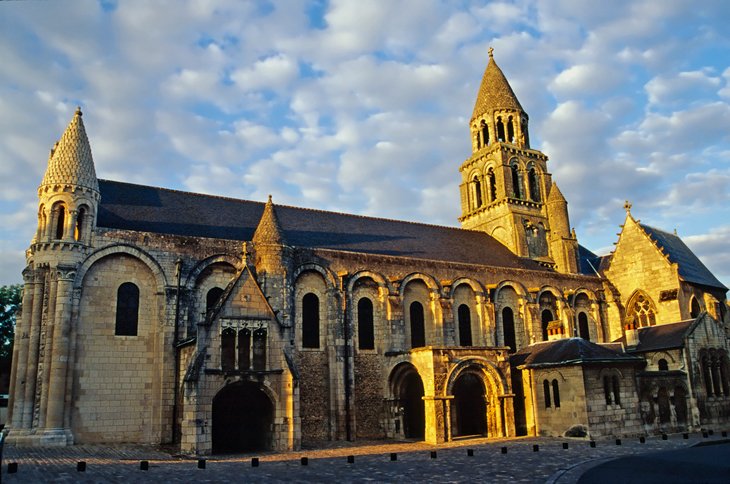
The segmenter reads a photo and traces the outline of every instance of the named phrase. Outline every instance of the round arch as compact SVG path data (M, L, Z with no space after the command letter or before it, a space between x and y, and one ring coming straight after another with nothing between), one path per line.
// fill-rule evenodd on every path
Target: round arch
M318 264L312 263L306 263L297 267L293 273L293 277L292 280L296 281L304 272L315 272L321 275L325 283L327 290L334 290L337 286L337 281L334 273Z
M206 258L198 262L189 272L183 285L184 287L191 288L195 283L202 272L211 265L218 263L226 263L233 267L237 271L240 263L240 259L227 254L218 254Z
M129 255L138 259L149 267L154 276L158 288L158 292L163 293L165 288L168 284L166 276L160 264L150 255L146 252L134 246L127 244L115 244L97 250L89 255L83 262L77 271L73 286L76 289L81 287L86 274L93 265L100 260L109 256L120 254L124 254Z
M213 399L211 412L212 428L212 450L214 454L271 450L272 446L273 432L273 424L275 416L275 402L265 390L266 386L248 381L238 381L221 388Z
M497 287L493 292L493 301L497 301L500 291L507 287L512 288L516 292L518 296L522 297L526 297L528 293L524 285L518 282L510 280L506 280L499 283Z
M475 280L467 277L462 277L457 279L452 283L451 288L448 295L449 298L453 298L456 290L459 286L466 285L470 287L476 296L482 295L485 293L485 289L482 284Z
M402 435L408 438L423 439L425 435L425 407L423 399L425 392L422 378L416 367L408 362L400 362L392 369L388 380L389 392L394 400L397 401L397 413L402 423Z
M352 293L358 280L369 278L373 280L378 286L381 291L385 291L385 294L390 294L394 292L392 286L389 282L382 274L367 270L362 270L355 273L348 282L347 289L348 294Z
M400 290L402 296L403 291L409 283L415 280L419 280L423 282L431 291L441 295L443 289L439 282L436 279L429 275L421 273L412 273L403 278L400 285L401 291Z

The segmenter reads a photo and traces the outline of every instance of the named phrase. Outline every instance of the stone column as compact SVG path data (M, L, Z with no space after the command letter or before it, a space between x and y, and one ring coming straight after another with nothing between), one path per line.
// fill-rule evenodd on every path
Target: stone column
M449 416L448 401L455 397L449 396L444 397L427 395L423 397L425 414L425 441L432 444L439 444L447 441L450 434L450 426L448 420Z
M37 377L37 368L39 356L39 345L42 315L45 284L45 273L36 271L33 292L33 301L27 354L28 356L25 371L25 389L22 406L22 414L17 416L20 418L20 427L24 429L30 429L32 425L35 396Z
M10 400L8 410L7 422L14 428L21 426L24 397L25 378L27 367L27 362L29 347L29 330L31 326L31 316L34 303L33 299L36 280L34 271L28 267L23 272L24 283L22 303L22 312L15 331L15 341L12 359L13 363L11 370L10 385Z
M64 235L63 240L69 242L74 240L74 235L78 212L77 210L68 210L68 216L65 221Z
M66 391L66 381L68 370L71 326L72 294L72 286L75 275L75 268L59 267L57 271L58 278L56 295L55 320L53 331L53 343L50 373L46 423L46 431L42 439L43 444L58 445L64 445L68 443L66 432L63 428Z

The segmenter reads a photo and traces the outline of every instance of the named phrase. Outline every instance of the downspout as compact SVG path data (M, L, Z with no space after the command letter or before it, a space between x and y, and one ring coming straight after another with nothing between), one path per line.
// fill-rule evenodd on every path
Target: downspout
M176 259L176 296L174 322L174 335L172 343L174 352L174 389L172 415L172 440L173 444L177 442L179 438L178 413L179 386L180 380L180 348L178 347L179 337L179 310L180 298L182 259Z

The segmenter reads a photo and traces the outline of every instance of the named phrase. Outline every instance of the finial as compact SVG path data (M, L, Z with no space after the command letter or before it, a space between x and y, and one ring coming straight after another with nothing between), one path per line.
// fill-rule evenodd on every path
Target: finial
M81 106L77 106L75 111L75 115L80 116L82 116Z
M268 203L273 203L272 200L272 196L270 193L268 196Z
M677 228L675 227L673 232L676 237L678 235Z
M632 208L632 204L627 200L626 199L624 206L623 206L627 213L628 214L630 214L630 209Z
M493 53L494 49L490 46L488 50L488 54L490 58L493 58Z

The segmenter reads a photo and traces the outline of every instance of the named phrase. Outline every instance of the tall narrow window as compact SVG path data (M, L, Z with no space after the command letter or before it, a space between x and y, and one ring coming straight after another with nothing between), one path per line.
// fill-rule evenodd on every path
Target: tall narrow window
M587 314L581 311L578 315L579 336L585 340L590 342L590 335Z
M418 302L413 302L410 306L410 319L411 341L411 347L416 348L425 346L425 327L423 306Z
M251 332L247 327L238 332L238 368L241 370L248 370L251 366L251 356L250 352L251 344Z
M487 172L487 176L489 187L489 201L492 202L496 201L497 195L496 179L493 168L489 168Z
M139 290L137 286L129 281L120 285L117 292L117 298L115 335L120 336L136 336L138 331Z
M621 403L620 392L620 384L619 379L617 375L613 375L612 378L613 400L616 405L620 405Z
M541 315L542 331L542 335L543 341L548 341L548 326L550 322L554 320L552 312L548 308L542 311Z
M610 383L610 379L608 375L604 375L603 380L604 394L606 405L611 405L612 403L612 391Z
M489 135L488 127L486 123L483 120L481 123L481 128L482 146L488 146L490 142Z
M513 190L513 198L518 199L522 199L521 192L520 179L518 166L514 163L511 167L511 171Z
M697 299L693 296L691 299L691 307L690 314L691 318L697 318L701 312L699 303L698 303Z
M222 288L217 287L213 287L207 292L206 297L206 314L210 313L210 312L218 301L222 295L224 291Z
M253 333L253 369L257 371L262 371L266 369L266 351L267 331L263 328L258 328Z
M320 348L320 316L319 299L314 293L308 293L304 295L302 302L302 346L305 348Z
M461 304L458 308L459 342L460 346L472 346L471 318L470 309L466 304Z
M502 326L504 338L504 345L510 348L509 352L513 354L516 350L516 340L514 320L514 315L513 310L509 307L505 307L502 311Z
M61 240L64 236L65 228L65 207L59 204L56 208L57 213L56 216L55 239Z
M553 400L555 408L559 408L560 406L560 398L559 387L557 379L554 379L552 382L553 396Z
M475 208L480 208L482 205L482 190L481 183L478 177L474 176L473 180L474 200Z
M712 371L713 387L715 396L722 396L722 391L720 377L720 364L719 360L717 356L713 356L711 361L712 365Z
M79 241L82 239L85 226L86 210L82 207L78 210L77 215L76 224L74 232L74 240Z
M504 142L506 138L505 137L505 129L504 124L501 117L498 117L496 126L497 128L497 140L500 142Z
M373 306L372 302L369 298L363 297L358 302L357 310L358 312L358 348L364 350L374 349L374 333L373 310Z
M655 312L651 301L644 294L638 294L633 303L629 312L635 321L638 327L653 326L656 324Z
M506 138L508 142L513 143L515 140L515 136L514 123L512 118L511 115L508 119L507 124L507 138Z
M550 408L551 406L550 385L549 381L544 379L543 383L543 387L545 404L545 408Z
M539 185L538 180L537 173L534 167L531 167L528 173L528 183L529 189L530 199L535 202L539 202L541 201Z
M234 329L230 328L227 328L222 331L221 336L221 369L224 371L233 371L235 368L235 353L236 333Z

